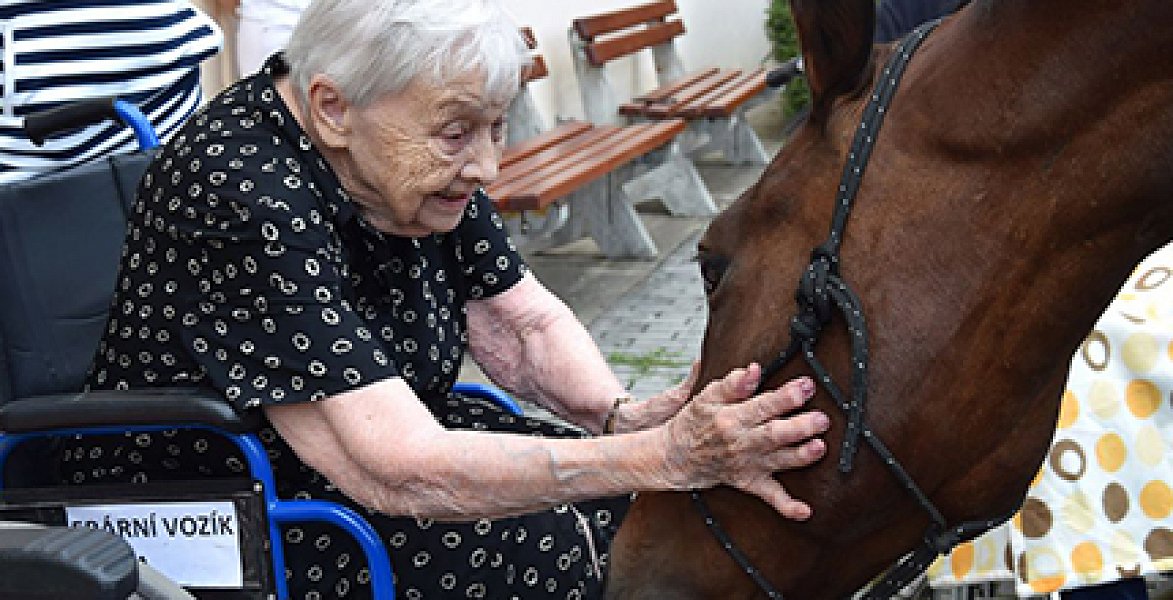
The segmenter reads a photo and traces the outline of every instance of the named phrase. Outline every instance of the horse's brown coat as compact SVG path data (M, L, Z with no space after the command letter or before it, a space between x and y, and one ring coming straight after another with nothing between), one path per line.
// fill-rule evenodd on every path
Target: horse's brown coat
M1173 237L1173 4L1162 0L1099 1L1089 0L979 0L940 26L913 59L887 116L847 229L841 273L862 299L871 337L870 396L866 420L952 523L1000 515L1017 507L1050 442L1069 358L1137 261ZM701 384L752 361L768 362L786 343L799 273L830 227L832 200L863 100L888 49L871 47L873 0L793 0L813 96L813 112L755 184L713 222L701 242L700 261L721 278L710 297L710 317L702 354ZM789 600L839 599L849 595L918 543L929 518L864 445L854 471L843 476L835 468L844 420L823 394L814 404L836 418L828 439L830 455L815 467L779 476L793 494L813 504L814 517L802 523L783 520L754 498L728 490L707 491L706 498L735 541ZM644 494L636 501L613 547L609 595L615 598L753 598L761 594L714 540L684 494ZM824 333L818 351L846 387L846 332L837 318ZM803 363L793 363L772 384L807 371Z

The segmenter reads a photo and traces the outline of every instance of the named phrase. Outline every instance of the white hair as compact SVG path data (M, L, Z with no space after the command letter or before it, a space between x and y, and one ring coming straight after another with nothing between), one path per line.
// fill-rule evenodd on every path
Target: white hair
M458 76L478 71L484 75L486 92L493 98L507 100L517 93L521 69L530 63L529 53L516 25L497 0L315 0L304 11L284 51L293 85L303 103L306 99L310 79L318 73L329 77L348 101L360 106L368 105L382 95L402 91L418 75L427 75L434 84L441 85Z

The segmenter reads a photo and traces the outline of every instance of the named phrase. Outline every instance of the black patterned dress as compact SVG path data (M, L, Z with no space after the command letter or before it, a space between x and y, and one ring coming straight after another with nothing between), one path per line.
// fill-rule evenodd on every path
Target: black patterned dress
M207 386L219 392L240 411L258 410L261 405L314 401L391 377L403 377L445 427L576 437L582 432L534 419L514 416L486 403L451 394L467 342L465 302L505 291L526 271L489 199L478 192L455 231L418 238L388 236L365 224L335 176L281 100L273 83L286 70L278 55L260 73L228 89L188 123L163 150L145 175L131 220L109 325L88 379L92 389L124 389L165 386ZM598 598L607 542L627 506L626 498L577 503L522 517L449 524L367 513L389 547L401 598ZM201 432L178 432L74 441L62 452L63 479L75 484L239 475L245 467L229 443ZM368 595L369 572L355 543L327 525L285 527L287 575L294 598L354 598ZM333 500L354 506L318 473L300 463L280 437L267 428L261 437L275 463L279 496ZM396 423L386 423L388 435L394 435Z

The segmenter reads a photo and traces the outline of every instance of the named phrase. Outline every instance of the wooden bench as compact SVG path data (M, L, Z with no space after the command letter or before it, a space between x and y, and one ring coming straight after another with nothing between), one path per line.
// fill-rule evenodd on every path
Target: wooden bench
M691 137L685 151L697 157L716 150L734 164L767 164L769 158L759 138L747 122L743 113L777 93L766 85L766 70L762 68L747 70L710 67L691 73L686 71L674 46L674 39L686 32L683 23L672 15L678 11L673 0L661 0L621 10L575 19L569 33L583 101L591 121L599 123L614 122L623 116L632 121L684 118L688 120ZM627 101L618 102L607 78L605 66L609 61L649 49L653 56L659 87Z
M653 196L637 196L636 201L655 197L664 202L672 213L712 216L717 210L693 166L675 144L675 138L687 128L680 118L627 125L597 124L586 121L567 121L547 129L536 107L528 86L548 74L542 57L535 54L532 66L524 72L522 88L509 109L509 136L497 180L485 190L505 217L512 236L526 250L540 251L590 236L607 257L652 258L658 252L625 188L663 172L674 172L681 186L657 190ZM532 49L537 42L530 30L522 30ZM654 190L646 184L641 189Z

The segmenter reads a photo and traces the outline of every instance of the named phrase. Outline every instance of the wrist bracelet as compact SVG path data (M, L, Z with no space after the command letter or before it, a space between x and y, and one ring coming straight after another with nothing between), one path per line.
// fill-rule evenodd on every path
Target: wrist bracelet
M615 433L615 426L620 406L634 400L631 395L626 395L615 398L612 405L607 414L602 431L603 436Z

